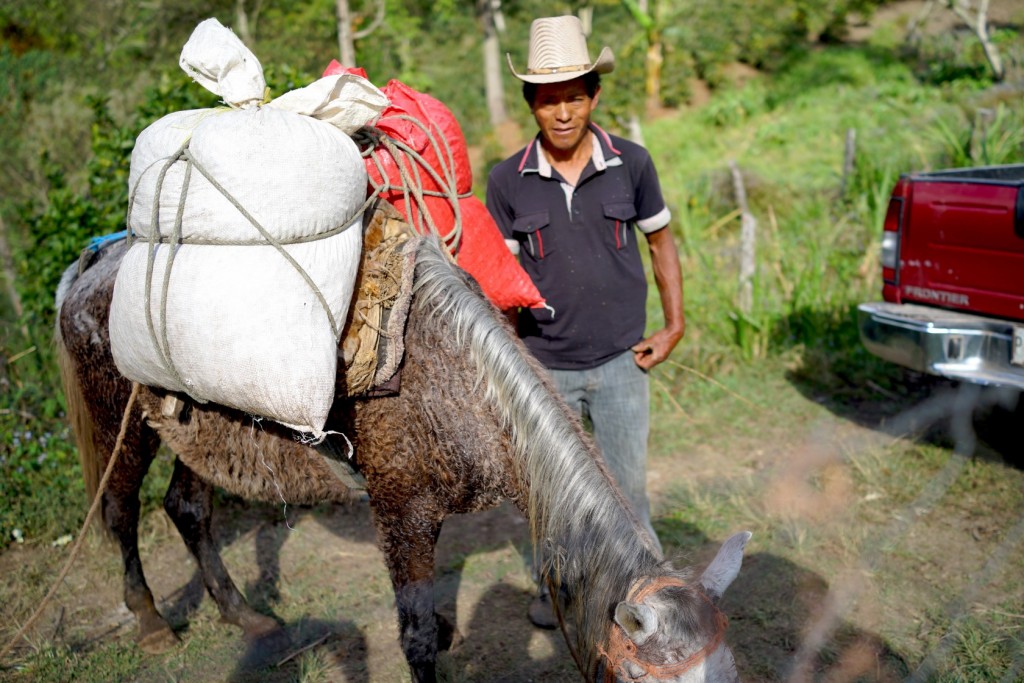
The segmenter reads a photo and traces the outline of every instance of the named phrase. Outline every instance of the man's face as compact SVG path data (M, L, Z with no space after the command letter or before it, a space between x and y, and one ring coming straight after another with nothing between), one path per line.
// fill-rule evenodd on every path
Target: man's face
M592 113L596 107L600 90L596 91L593 98L588 95L582 77L568 81L538 85L535 98L531 106L531 110L545 141L555 150L563 152L574 152L585 139Z

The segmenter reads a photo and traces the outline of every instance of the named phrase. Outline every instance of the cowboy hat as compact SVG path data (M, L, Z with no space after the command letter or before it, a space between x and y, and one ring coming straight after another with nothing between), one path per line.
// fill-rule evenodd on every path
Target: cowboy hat
M520 74L514 68L510 54L506 54L508 66L515 77L525 82L539 84L567 81L580 77L590 72L607 73L614 69L614 57L609 47L604 46L596 62L591 63L581 20L574 14L536 19L531 24L526 74Z

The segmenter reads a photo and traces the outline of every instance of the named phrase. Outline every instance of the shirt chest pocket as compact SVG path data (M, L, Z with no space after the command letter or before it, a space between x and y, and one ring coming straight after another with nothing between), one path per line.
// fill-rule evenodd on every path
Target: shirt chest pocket
M523 215L515 218L512 227L514 237L520 244L520 252L521 256L539 261L554 252L551 236L549 214L547 210Z
M632 231L632 225L638 216L634 204L627 202L607 202L602 205L603 213L607 222L606 230L608 238L617 250L625 247Z

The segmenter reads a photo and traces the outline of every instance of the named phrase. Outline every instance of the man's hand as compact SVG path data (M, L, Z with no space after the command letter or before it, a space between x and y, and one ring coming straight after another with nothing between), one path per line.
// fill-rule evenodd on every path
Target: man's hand
M649 370L666 359L683 336L683 331L672 332L667 329L661 329L632 347L636 364L644 370Z

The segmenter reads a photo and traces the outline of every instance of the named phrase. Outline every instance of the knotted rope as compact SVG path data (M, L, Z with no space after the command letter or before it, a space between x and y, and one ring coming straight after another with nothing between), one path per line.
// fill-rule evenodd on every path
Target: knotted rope
M639 654L637 644L630 639L618 624L613 624L606 648L598 647L598 653L608 661L605 677L606 683L614 683L617 673L622 679L640 680L649 676L658 679L672 679L681 675L701 662L722 643L728 623L727 618L711 602L703 592L698 591L699 595L709 603L714 611L716 628L715 632L704 646L681 661L668 664L658 664L642 658ZM667 576L650 579L632 588L626 600L637 603L666 587L684 587L688 585L682 580ZM623 666L628 662L639 668L643 673L637 676L630 674Z
M370 160L382 180L379 184L371 181L373 196L382 196L392 191L400 191L406 204L407 219L420 234L432 233L440 237L453 259L461 241L463 226L459 200L473 196L471 192L458 193L454 154L445 135L435 135L434 124L430 126L411 116L402 114L386 117L408 122L415 126L425 135L441 167L441 174L416 150L407 143L390 135L377 126L364 126L352 136L360 148L363 157ZM453 225L448 232L442 233L426 204L426 197L444 198L449 202L453 216ZM388 175L379 155L379 149L383 149L392 157L402 182L396 185L388 181ZM431 180L440 190L426 189L425 178ZM417 209L415 213L407 208L413 206Z

